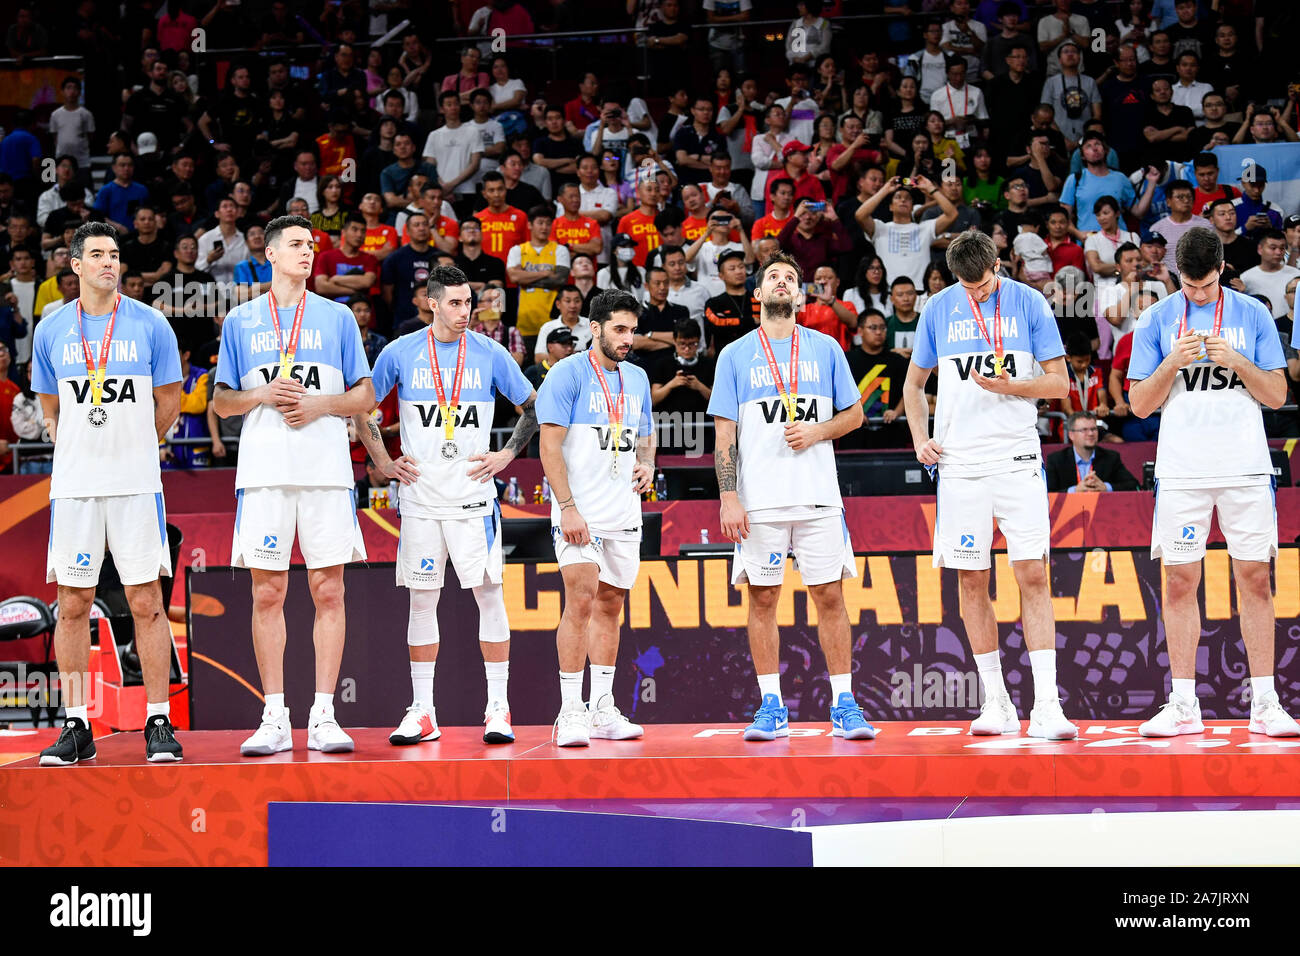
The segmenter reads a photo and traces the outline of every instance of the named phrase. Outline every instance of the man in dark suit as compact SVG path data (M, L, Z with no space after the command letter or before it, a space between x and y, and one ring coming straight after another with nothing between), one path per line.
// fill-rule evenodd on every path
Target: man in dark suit
M1066 421L1067 435L1070 445L1046 457L1044 464L1046 470L1048 490L1053 492L1106 491L1138 491L1139 483L1125 467L1118 453L1098 446L1098 430L1095 414L1082 410L1071 415Z

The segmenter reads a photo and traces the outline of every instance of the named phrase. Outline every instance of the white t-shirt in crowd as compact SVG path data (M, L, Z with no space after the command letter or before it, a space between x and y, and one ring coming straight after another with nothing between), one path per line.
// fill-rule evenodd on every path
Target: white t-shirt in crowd
M463 124L454 129L444 126L431 132L426 139L422 155L435 164L439 181L447 182L460 176L469 164L473 155L482 151L482 138L480 130L471 124ZM475 185L472 179L459 184L455 191L456 195L472 195L475 191Z
M1028 232L1020 232L1013 241L1013 251L1023 261L1026 272L1038 274L1052 274L1052 264L1047 245L1044 239L1036 233Z
M876 253L881 259L890 282L900 276L909 276L918 288L922 286L925 270L931 260L931 245L936 240L935 219L919 223L875 222L872 239Z
M79 106L74 110L68 110L65 106L54 110L48 119L49 129L55 141L53 156L67 154L76 158L82 171L88 171L90 163L89 137L96 129L93 115L83 106Z
M1287 305L1285 295L1286 287L1290 280L1300 275L1300 269L1285 265L1275 272L1266 272L1259 266L1252 267L1240 275L1247 293L1251 295L1260 294L1268 298L1272 308L1272 317L1276 319L1287 315Z

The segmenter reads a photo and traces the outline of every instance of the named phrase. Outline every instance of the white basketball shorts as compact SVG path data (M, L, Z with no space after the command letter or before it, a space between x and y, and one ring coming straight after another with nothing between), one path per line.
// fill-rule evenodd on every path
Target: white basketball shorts
M981 571L990 568L994 519L1006 540L1009 558L1013 561L1041 559L1049 554L1051 528L1045 479L1041 467L978 477L958 477L941 475L937 487L937 507L932 566Z
M793 552L796 566L805 585L818 585L856 576L856 566L847 525L842 511L836 510L829 514L778 522L750 523L749 535L735 546L731 582L736 585L745 582L758 586L780 585L783 581L787 554Z
M1240 560L1266 562L1277 555L1278 543L1274 480L1266 483L1230 487L1170 488L1157 484L1156 504L1152 532L1151 557L1163 559L1166 564L1196 563L1204 557L1213 513L1217 511L1218 522L1231 557Z
M296 531L298 544L309 569L329 567L367 559L362 532L358 523L353 488L281 487L239 488L231 561L233 566L273 570L288 570Z
M123 585L145 584L172 573L167 537L163 496L160 492L90 498L60 498L51 500L50 533L47 551L47 581L70 587L93 587L97 585L106 547L111 554Z
M639 571L641 542L637 540L610 539L593 535L589 543L581 546L572 545L564 540L559 528L553 526L552 532L557 561L559 568L582 563L593 563L599 567L599 581L624 590L629 590L635 585Z
M412 515L402 519L396 566L396 585L415 589L442 589L446 562L450 556L462 588L472 588L487 583L501 584L503 571L502 528L499 508L495 508L490 514L465 518L437 518Z

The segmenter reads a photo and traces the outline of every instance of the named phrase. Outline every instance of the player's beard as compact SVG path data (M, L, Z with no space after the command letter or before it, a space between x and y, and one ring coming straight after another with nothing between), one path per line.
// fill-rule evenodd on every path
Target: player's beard
M785 320L791 318L794 314L793 298L787 298L781 301L765 300L762 305L762 316L774 320Z
M603 355L608 359L616 363L625 360L627 354L619 355L617 349L608 345L603 335L597 337L596 341Z

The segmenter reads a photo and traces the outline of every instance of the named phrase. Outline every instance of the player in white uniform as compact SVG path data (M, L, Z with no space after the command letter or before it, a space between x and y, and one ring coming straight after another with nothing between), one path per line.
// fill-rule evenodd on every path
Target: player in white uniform
M1141 735L1159 737L1204 732L1196 691L1196 653L1202 630L1197 594L1212 514L1217 511L1239 593L1240 626L1251 672L1250 732L1279 736L1300 736L1300 728L1282 707L1274 687L1274 612L1269 563L1277 552L1275 481L1259 405L1279 408L1287 396L1286 364L1275 322L1264 305L1219 283L1224 262L1222 242L1213 230L1192 229L1180 238L1174 251L1183 291L1144 310L1133 333L1130 405L1139 418L1162 411L1155 470L1157 493L1152 533L1152 558L1162 558L1166 581L1163 615L1172 682L1169 700L1156 715L1138 728Z
M638 578L641 534L641 494L649 490L653 479L655 446L649 378L641 368L626 362L641 309L637 300L624 291L609 290L594 297L590 310L592 349L562 359L550 369L538 393L537 412L541 430L541 460L552 491L552 533L565 591L564 610L556 633L562 703L554 734L558 746L588 746L590 738L630 739L642 736L642 728L628 721L614 704L613 683L619 640L619 617L628 591ZM591 706L584 706L582 695L583 665L591 660Z
M959 282L931 296L921 313L904 390L906 415L920 463L939 469L933 565L958 569L963 620L986 698L979 717L969 726L971 735L1019 732L1020 723L1003 681L998 644L998 627L988 589L994 519L1006 539L1010 561L1021 594L1022 622L1033 675L1034 701L1027 734L1050 739L1073 739L1078 729L1063 716L1056 677L1056 628L1047 572L1050 532L1047 492L1036 425L1038 399L1064 398L1068 389L1063 345L1047 300L1032 287L997 276L1000 264L993 241L981 232L963 232L948 246L947 263ZM923 388L937 365L939 373L933 437L928 436L928 404Z
M176 336L159 311L118 293L121 263L116 231L105 223L89 223L78 228L70 245L71 265L80 278L80 297L56 310L48 309L35 332L31 370L32 389L40 395L45 423L55 447L50 490L51 509L46 582L57 581L59 612L54 641L67 719L56 743L41 753L41 766L67 766L96 756L88 718L90 630L89 619L106 547L111 551L130 607L147 695L146 756L153 763L183 759L169 719L170 630L158 576L171 573L157 445L178 417L181 397L179 353Z
M744 733L746 741L789 737L788 714L780 689L777 608L788 553L793 552L802 579L817 610L818 633L830 676L832 734L850 739L873 739L876 729L866 721L851 691L851 632L841 586L842 577L856 577L856 565L843 510L832 440L860 426L862 419L861 397L841 346L825 334L796 324L795 315L804 303L802 273L797 259L779 252L764 264L754 296L761 306L759 328L730 343L720 352L708 411L715 421L715 466L719 481L722 534L736 543L731 583L748 585L748 635L762 702Z
M292 749L290 715L284 704L283 657L286 636L283 606L295 533L308 570L308 581L315 608L316 694L308 719L308 748L325 752L351 752L353 743L334 718L333 699L345 638L343 565L367 557L357 522L346 418L374 407L370 373L356 321L347 307L306 290L314 255L309 221L284 215L266 226L266 255L273 269L270 292L230 309L223 325L213 408L220 417L243 415L236 483L238 500L232 549L232 565L251 570L253 599L252 634L265 700L261 726L240 748L243 755L265 755Z
M397 746L439 738L433 695L434 674L440 637L437 610L446 562L450 556L462 588L471 588L479 608L479 639L488 685L484 739L488 744L513 742L507 693L510 634L502 586L503 560L500 512L492 479L524 449L537 429L534 390L507 349L486 336L467 330L472 302L469 279L457 267L439 266L430 271L426 287L428 307L435 317L426 330L402 336L388 345L376 360L373 376L376 403L397 387L403 456L393 461L371 416L354 415L356 429L378 469L400 482L401 530L395 583L408 589L410 606L407 631L414 699L390 740ZM522 409L521 416L504 450L488 451L497 392Z

